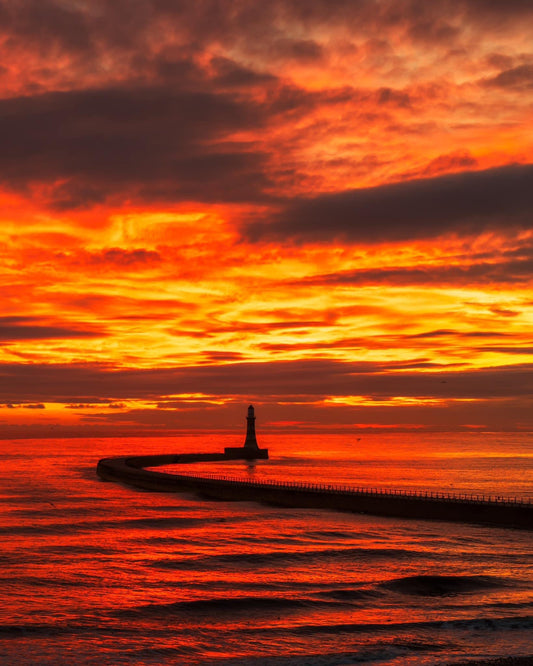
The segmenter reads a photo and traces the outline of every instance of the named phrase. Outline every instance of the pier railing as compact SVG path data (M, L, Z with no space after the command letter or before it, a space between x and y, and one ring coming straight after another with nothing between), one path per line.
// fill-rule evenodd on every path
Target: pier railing
M148 456L118 457L99 460L96 473L105 481L119 481L147 490L170 492L192 491L202 496L224 500L250 500L286 507L328 509L400 518L424 520L439 520L533 530L533 503L529 498L509 497L498 495L455 493L360 486L325 482L315 483L302 481L260 480L225 474L194 472L183 474L171 472L168 467L191 462L213 462L227 460L226 454L169 454Z
M309 491L315 493L321 493L345 495L357 495L389 497L398 497L425 500L431 500L457 503L486 504L533 507L533 501L524 498L462 493L451 493L431 491L419 491L381 488L375 487L354 486L330 483L315 483L294 481L262 480L252 480L239 477L224 475L196 473L172 475L182 479L201 480L221 482L237 485L260 488L285 489L295 491Z

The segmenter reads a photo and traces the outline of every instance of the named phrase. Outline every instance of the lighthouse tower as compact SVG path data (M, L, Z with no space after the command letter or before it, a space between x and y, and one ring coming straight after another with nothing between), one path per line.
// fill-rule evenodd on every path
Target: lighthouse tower
M268 449L263 449L259 448L256 437L255 428L255 421L256 419L253 405L249 405L246 419L247 423L246 439L244 445L240 447L225 447L224 452L225 459L235 460L240 459L250 460L259 459L268 459Z
M247 429L245 442L244 447L255 450L259 449L256 438L255 427L255 422L256 418L254 413L254 409L253 405L248 406L247 423Z

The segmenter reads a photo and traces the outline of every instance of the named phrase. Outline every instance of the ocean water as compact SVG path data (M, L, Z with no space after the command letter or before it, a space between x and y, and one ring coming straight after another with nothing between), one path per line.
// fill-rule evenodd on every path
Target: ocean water
M240 445L243 438L211 435L193 437L0 441L0 664L120 664L307 665L382 664L398 666L446 664L466 658L533 654L533 532L444 522L402 520L317 510L279 508L247 502L215 502L184 494L146 492L96 478L95 468L98 458L115 455L223 450L224 446ZM437 490L533 499L533 439L526 435L416 435L260 437L260 445L270 448L270 461L197 464L193 470L267 479L339 482L370 487Z

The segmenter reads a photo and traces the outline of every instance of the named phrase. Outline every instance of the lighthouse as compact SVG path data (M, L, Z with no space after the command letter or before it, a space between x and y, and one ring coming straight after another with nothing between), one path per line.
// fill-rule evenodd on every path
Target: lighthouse
M253 405L249 405L246 418L247 424L245 443L242 447L226 447L224 451L225 458L233 460L240 459L246 459L250 460L257 459L268 459L268 449L263 449L259 448L256 437L255 428L255 421L256 419Z
M247 429L245 442L244 447L255 450L259 449L257 442L255 431L255 421L256 419L253 404L248 407L247 419Z

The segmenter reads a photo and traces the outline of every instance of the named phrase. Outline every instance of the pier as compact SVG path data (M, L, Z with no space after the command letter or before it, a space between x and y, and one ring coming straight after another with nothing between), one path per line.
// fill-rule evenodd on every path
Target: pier
M410 491L299 482L251 480L219 474L173 474L146 469L160 466L238 460L268 459L268 450L259 448L256 437L254 406L249 405L247 415L247 427L244 445L240 447L228 447L221 453L173 454L106 458L98 461L97 474L102 480L122 482L146 490L169 492L192 492L207 498L231 501L253 501L283 507L325 509L399 518L468 522L526 529L533 529L533 504L516 499L442 493Z
M231 460L239 459L238 449L232 449L224 453L176 454L109 458L100 460L97 466L97 474L104 480L122 482L135 487L153 491L174 492L192 492L206 498L231 501L253 501L283 507L325 509L390 517L425 520L440 520L533 530L533 503L518 499L442 493L418 492L359 487L331 484L320 484L278 481L258 481L217 474L173 474L146 469L150 467ZM239 458L245 460L251 457L249 451L243 451Z

